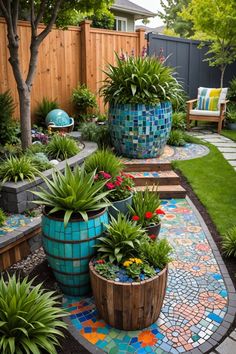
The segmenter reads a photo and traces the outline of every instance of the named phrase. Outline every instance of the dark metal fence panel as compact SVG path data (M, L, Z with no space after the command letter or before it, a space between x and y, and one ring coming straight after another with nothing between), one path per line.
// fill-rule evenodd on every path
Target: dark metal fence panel
M201 41L190 40L186 39L153 34L154 33L148 33L148 55L159 55L161 48L163 48L163 52L165 57L169 56L167 63L170 66L174 67L177 73L177 77L183 84L184 89L188 94L191 99L197 96L197 89L199 86L210 87L220 87L220 69L209 67L208 62L202 61L206 58L205 54L208 50L206 46L200 49L198 47ZM236 62L226 69L224 82L224 86L227 87L233 76L236 76Z

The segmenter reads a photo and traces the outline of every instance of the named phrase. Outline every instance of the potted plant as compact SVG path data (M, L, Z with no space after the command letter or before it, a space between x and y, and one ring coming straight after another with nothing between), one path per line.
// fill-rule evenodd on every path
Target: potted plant
M170 260L170 256L171 248L166 240L153 241L145 235L145 231L140 226L133 222L123 215L119 213L117 221L113 218L104 236L100 237L97 247L98 253L97 257L90 262L90 271L91 283L96 306L100 315L107 323L116 328L124 330L133 330L142 329L150 325L156 321L160 313L166 289L168 268L167 265Z
M172 112L171 99L177 99L182 91L181 86L173 76L173 69L165 66L159 58L142 56L142 57L127 56L123 55L120 57L116 54L117 62L116 66L110 64L105 72L106 78L100 92L104 97L106 103L109 103L109 111L108 122L111 134L112 143L119 154L133 158L148 158L155 157L161 154L167 141L171 128L171 120Z
M129 210L132 220L135 221L139 225L146 230L147 234L154 240L156 239L160 231L161 225L161 215L164 215L165 213L160 207L160 202L159 195L155 186L154 185L152 190L149 190L147 186L144 191L137 191L133 196L132 205L129 206Z
M40 199L34 202L44 206L42 221L42 233L44 249L49 263L60 286L64 293L71 295L84 295L89 291L90 287L88 264L94 253L94 246L98 237L102 234L108 221L108 215L106 207L110 204L106 197L111 191L103 191L106 181L100 181L94 184L94 177L96 172L86 173L83 167L76 166L73 172L67 164L64 174L58 171L54 171L52 175L52 181L45 177L46 188L40 188L41 192L32 192Z
M110 191L108 198L111 204L108 208L109 214L116 218L119 213L127 214L129 210L128 206L132 204L133 193L134 181L133 182L134 177L128 174L122 173L114 177L113 177L108 173L104 171L98 171L94 179L98 181L104 180L106 181L104 189Z
M234 104L230 104L228 108L226 113L227 127L230 130L236 130L236 105Z

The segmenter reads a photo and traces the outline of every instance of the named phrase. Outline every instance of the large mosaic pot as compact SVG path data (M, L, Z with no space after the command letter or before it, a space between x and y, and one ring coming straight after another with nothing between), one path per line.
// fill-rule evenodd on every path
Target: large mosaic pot
M155 106L140 104L122 104L110 105L109 110L109 131L110 129L112 143L118 154L132 158L153 158L161 155L168 139L171 128L172 114L172 104L167 100L166 102L162 102Z
M49 264L60 287L65 294L76 296L87 294L90 290L89 265L89 261L94 255L96 251L93 246L96 244L96 240L105 230L105 224L108 224L108 214L106 208L90 215L87 223L80 218L72 218L65 229L64 224L63 217L56 217L56 214L52 214L48 215L44 212L42 220L43 245Z
M129 331L141 329L148 327L158 319L162 306L165 295L167 282L168 267L164 268L159 274L154 277L144 281L129 283L124 283L106 279L98 274L95 270L92 261L89 265L91 282L95 303L100 316L110 325L115 328Z

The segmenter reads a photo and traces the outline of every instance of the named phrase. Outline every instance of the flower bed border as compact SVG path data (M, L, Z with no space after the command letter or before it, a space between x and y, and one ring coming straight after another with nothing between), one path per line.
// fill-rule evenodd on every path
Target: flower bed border
M32 194L31 191L37 191L39 186L43 187L44 183L41 177L37 177L32 181L27 180L15 183L13 182L6 182L2 187L0 192L1 196L0 201L0 208L2 208L6 211L14 213L22 213L27 209L29 210L35 208L35 204L32 201L38 198ZM76 164L80 164L89 156L97 150L97 144L92 142L83 142L84 146L84 149L74 156L68 159L61 162L56 166L58 170L63 171L67 162L70 167L74 167ZM49 178L52 176L53 168L50 169L45 171L44 170L43 175Z

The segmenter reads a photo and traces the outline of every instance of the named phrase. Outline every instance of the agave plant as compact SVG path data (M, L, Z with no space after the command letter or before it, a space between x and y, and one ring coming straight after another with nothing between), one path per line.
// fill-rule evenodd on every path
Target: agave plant
M57 354L56 346L60 344L56 336L63 336L60 328L66 328L66 324L59 319L67 314L59 307L58 296L54 295L54 292L47 292L42 289L42 284L33 287L33 280L29 281L26 277L22 282L14 276L12 277L8 276L8 280L0 279L0 352L3 354L21 354L26 353L39 354L43 351L52 354Z
M170 100L178 100L183 90L181 86L174 77L173 69L164 65L158 58L152 57L129 57L125 60L122 60L116 53L117 65L108 64L108 68L105 72L106 78L100 92L104 97L106 103L131 103L148 104L155 105L161 101Z
M94 183L94 179L96 172L96 170L90 173L86 173L83 167L76 166L73 172L67 163L64 174L57 170L52 173L52 180L51 180L43 176L47 189L41 188L41 192L31 192L40 198L40 200L34 201L34 203L47 206L50 208L49 214L61 211L64 211L64 224L66 228L72 214L79 214L86 222L88 219L88 212L96 211L106 207L111 204L106 197L111 191L102 192L107 180Z
M133 256L137 256L139 253L141 241L142 238L145 238L145 231L141 227L137 225L122 214L118 214L117 220L112 217L112 221L107 227L107 234L98 238L99 244L94 247L98 247L97 251L101 254L103 258L108 258L111 263L115 261L119 263L126 259Z

